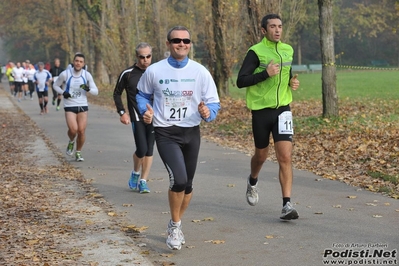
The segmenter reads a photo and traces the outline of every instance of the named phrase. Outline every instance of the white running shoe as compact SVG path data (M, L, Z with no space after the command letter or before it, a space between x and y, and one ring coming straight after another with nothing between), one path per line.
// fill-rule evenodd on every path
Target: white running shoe
M77 162L85 161L83 160L85 159L81 156L81 152L80 151L76 151L75 156Z
M257 187L257 184L253 186L250 185L249 180L249 176L248 178L247 185L246 198L249 205L254 206L258 203L259 199Z
M185 244L185 239L184 235L182 231L182 225L180 222L180 226L178 226L180 230L181 234L181 243L184 244ZM168 224L168 230L173 227L172 222L172 220L170 220L170 222Z
M299 216L297 212L293 206L292 206L291 202L287 202L284 206L282 210L282 212L280 218L281 219L285 220L298 219Z
M176 250L180 250L182 246L182 244L185 244L185 240L184 235L181 229L181 226L174 226L169 222L167 231L168 235L166 241L166 243L169 249Z
M66 153L68 156L72 156L73 155L74 143L73 141L69 141L68 145L67 146Z

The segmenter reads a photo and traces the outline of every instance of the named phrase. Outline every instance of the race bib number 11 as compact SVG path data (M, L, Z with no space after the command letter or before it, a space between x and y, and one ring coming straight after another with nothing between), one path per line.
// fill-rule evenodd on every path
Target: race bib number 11
M281 113L278 118L279 119L278 123L278 130L279 134L288 134L293 135L293 129L292 112L290 111L286 111L282 113Z

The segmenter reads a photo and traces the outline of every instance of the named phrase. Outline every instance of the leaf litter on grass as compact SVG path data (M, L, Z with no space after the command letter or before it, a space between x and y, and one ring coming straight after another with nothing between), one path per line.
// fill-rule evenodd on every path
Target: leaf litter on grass
M399 137L399 100L364 99L360 100L346 99L340 99L339 106L339 118L322 118L322 104L321 100L293 101L291 105L294 119L293 164L296 169L306 170L322 177L343 182L349 185L360 187L369 191L382 193L399 200ZM252 155L254 150L253 145L251 118L251 113L247 108L244 99L234 99L227 97L221 99L221 109L216 120L210 123L201 122L201 133L203 137L222 146L228 147L243 152L248 155ZM100 97L90 97L93 102L107 108L114 110L114 102L108 97L104 98ZM276 161L272 140L269 160ZM103 88L104 91L110 88Z
M343 182L349 185L361 187L372 192L380 192L397 199L399 198L399 165L399 109L392 108L399 105L399 101L375 100L367 103L342 100L340 104L340 117L335 119L322 119L322 105L320 101L293 102L291 106L294 118L294 138L293 163L295 168L312 172L322 177ZM251 126L251 113L246 107L244 100L227 99L221 99L221 109L216 120L211 123L202 123L201 133L206 138L217 143L243 152L249 155L253 154L253 142ZM274 150L270 148L270 160L276 161ZM386 178L374 178L373 173Z

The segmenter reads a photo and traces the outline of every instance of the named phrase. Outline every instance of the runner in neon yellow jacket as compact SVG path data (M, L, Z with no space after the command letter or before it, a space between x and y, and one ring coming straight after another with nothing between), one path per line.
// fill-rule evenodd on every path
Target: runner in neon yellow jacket
M252 206L256 205L259 199L257 188L258 176L262 167L268 156L270 140L270 134L272 134L277 158L279 165L279 177L283 200L283 207L280 218L286 220L297 219L299 215L291 202L291 196L293 175L292 166L292 146L293 128L292 113L289 105L292 100L291 89L295 90L300 86L297 76L292 77L291 68L293 57L293 50L291 46L280 41L282 33L282 22L280 17L274 13L263 17L261 24L261 30L264 37L261 42L251 47L248 51L238 75L237 84L239 88L247 87L246 99L248 107L252 114L252 129L255 146L255 152L250 162L251 171L247 181L247 189L246 194L247 202Z
M264 37L261 42L251 47L250 50L254 52L258 58L259 62L259 66L252 72L255 74L263 72L267 73L266 69L270 62L278 63L281 67L279 75L271 76L268 77L263 81L248 87L246 93L247 105L250 110L257 110L265 108L276 108L288 105L292 100L292 94L289 86L290 72L293 56L293 49L290 45L280 42L273 42Z
M13 63L11 67L7 68L6 72L6 76L8 77L9 82L14 82L14 77L12 75L12 71L14 64L13 66Z
M12 96L14 93L14 78L12 74L12 71L15 65L13 62L9 62L8 67L6 70L6 73L5 73L8 79L9 82L10 92Z

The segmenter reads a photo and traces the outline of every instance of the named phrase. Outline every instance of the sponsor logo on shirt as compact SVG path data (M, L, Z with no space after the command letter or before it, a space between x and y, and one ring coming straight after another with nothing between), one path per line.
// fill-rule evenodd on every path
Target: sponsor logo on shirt
M169 96L191 96L193 95L193 91L189 90L191 91L184 90L186 91L175 91L169 90L169 88L168 88L164 90L162 90L162 91L164 95Z
M171 82L179 82L178 80L174 79L166 79L164 80L162 79L158 81L160 82L158 83L163 84L169 84ZM193 79L182 79L182 82L195 82L195 80Z
M181 79L181 82L195 82L195 79Z

